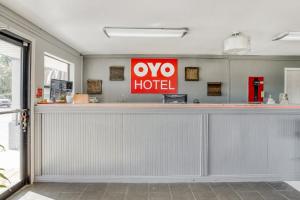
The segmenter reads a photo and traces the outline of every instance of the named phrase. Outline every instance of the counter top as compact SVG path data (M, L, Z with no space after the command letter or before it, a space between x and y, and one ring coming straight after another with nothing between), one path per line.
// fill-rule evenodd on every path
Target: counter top
M263 111L269 111L300 112L300 105L284 105L276 104L272 105L262 104L173 104L151 103L102 103L94 104L40 104L35 107L35 112L39 113L40 112L67 112L65 111L74 112L84 111L86 112L111 111L116 111L120 112L127 111L157 111L166 110L171 111L171 110L184 112L187 111L191 112L202 111L211 111L215 112L222 111L250 111L254 112Z
M196 104L191 103L185 104L174 104L152 103L90 103L88 104L39 104L35 107L74 107L72 108L81 107L97 107L101 108L114 107L135 108L262 108L283 109L300 109L300 103L299 105L287 104L289 105L273 104L274 105L266 104L202 104L204 103Z

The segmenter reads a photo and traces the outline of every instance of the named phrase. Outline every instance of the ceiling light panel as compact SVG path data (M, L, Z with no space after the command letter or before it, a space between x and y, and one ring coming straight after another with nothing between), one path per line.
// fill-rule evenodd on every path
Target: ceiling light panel
M114 37L152 37L161 38L159 37L168 38L181 38L185 35L187 34L188 30L187 28L133 28L115 27L104 27L104 32L109 38Z
M286 32L282 33L273 38L273 41L281 40L286 41L300 41L300 32Z

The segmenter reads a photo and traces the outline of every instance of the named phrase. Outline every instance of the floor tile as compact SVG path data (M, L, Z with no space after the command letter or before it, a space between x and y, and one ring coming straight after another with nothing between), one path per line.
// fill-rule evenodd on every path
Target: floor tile
M69 183L40 183L36 185L32 187L31 186L31 190L36 191L40 191L41 192L45 191L46 192L62 192L66 190L64 189L68 187ZM36 190L35 189L36 187Z
M7 199L10 200L49 200L58 199L59 193L54 193L42 194L35 192L29 191L25 191L27 192L21 192L16 194L9 198Z
M31 189L29 190L31 191L47 191L47 186L50 184L46 183L35 183L26 187Z
M193 192L198 192L205 191L203 192L212 191L211 188L208 183L192 183L191 182L190 187Z
M171 198L170 193L164 192L152 192L154 193L149 193L149 200L170 200Z
M107 185L106 183L88 183L86 189L84 190L90 192L103 191L104 193L105 189L106 191Z
M210 183L210 185L213 191L217 192L232 191L232 189L229 185L228 183Z
M293 190L295 191L280 191L280 192L283 196L288 198L290 200L300 200L300 192Z
M85 191L80 195L79 200L100 200L104 194L104 191Z
M237 194L236 192L230 191L221 191L223 192L218 192L217 195L217 199L220 200L242 200Z
M113 193L117 192L119 193L123 193L127 192L128 186L128 184L120 183L111 183L107 185L107 187L106 191L109 193Z
M169 185L167 184L161 183L163 184L150 184L149 187L149 192L161 192L159 193L165 192L169 193L170 192Z
M125 193L121 192L106 192L101 199L102 200L124 200L125 198Z
M62 192L82 192L86 189L87 185L88 184L82 183L71 183L69 184L68 184L64 187L66 188L63 188Z
M149 191L149 185L144 183L140 184L128 184L128 193L131 194L139 194L148 193Z
M55 200L77 200L79 198L80 194L81 193L67 192L61 192Z
M253 186L255 185L251 184L250 184L246 182L236 182L228 184L234 189L232 190L239 191L255 191L255 188Z
M259 192L263 197L266 200L287 200L287 198L285 197L277 191L259 191Z
M257 192L249 191L241 191L243 192L238 192L238 195L244 200L264 200L262 196Z
M293 188L293 187L288 184L284 182L270 182L268 183L273 189L277 190L290 191L296 190Z
M254 189L256 191L270 191L274 189L268 184L264 182L250 182L248 183L250 187Z
M146 192L142 193L130 192L132 193L128 193L125 198L125 200L148 200L148 193Z
M178 192L170 194L172 195L172 199L175 200L195 200L193 193L190 191L186 191L188 192L183 192L180 193Z
M242 182L240 183L195 183L149 184L145 184L101 183L89 183L85 184L79 183L39 183L31 185L25 187L8 200L91 200L300 200L300 193L284 182L272 182L268 183L260 182Z
M191 192L191 190L189 186L189 184L185 183L176 183L172 184L169 184L169 187L172 193L176 194L178 193L182 193Z
M215 192L209 191L197 191L192 193L194 194L196 200L217 200L217 196Z
M79 192L83 192L85 190L86 186L86 184L80 183L45 183L40 190L38 189L39 191L56 192L75 192L73 193Z

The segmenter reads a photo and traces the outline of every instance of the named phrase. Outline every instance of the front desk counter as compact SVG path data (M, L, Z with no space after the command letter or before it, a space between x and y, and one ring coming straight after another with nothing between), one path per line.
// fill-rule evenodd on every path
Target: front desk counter
M259 105L237 104L156 104L128 103L105 104L65 105L39 105L35 107L35 130L34 134L35 142L35 177L37 181L103 182L174 182L197 181L264 181L287 180L299 180L300 176L300 105Z

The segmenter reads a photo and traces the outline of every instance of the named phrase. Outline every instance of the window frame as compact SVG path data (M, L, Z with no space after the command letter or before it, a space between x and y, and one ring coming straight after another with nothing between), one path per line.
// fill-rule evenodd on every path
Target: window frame
M63 63L67 64L67 81L70 81L70 66L71 64L65 61L54 56L50 55L46 53L44 53L44 71L45 69L45 57L47 57ZM50 85L45 85L45 73L42 75L44 76L43 79L43 84L44 88L50 88Z

